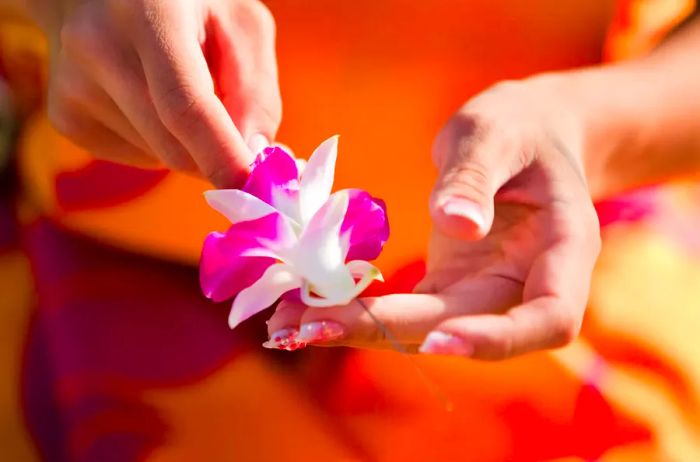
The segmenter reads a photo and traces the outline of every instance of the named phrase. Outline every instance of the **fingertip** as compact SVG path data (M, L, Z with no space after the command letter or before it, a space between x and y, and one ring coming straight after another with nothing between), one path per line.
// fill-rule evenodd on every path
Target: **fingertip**
M254 133L249 139L247 143L253 155L256 156L267 147L271 144L267 136L263 134L259 133Z
M267 322L267 326L268 334L270 335L282 329L293 327L298 327L300 324L302 316L307 307L299 302L282 300L277 306L274 312Z
M250 172L250 167L246 166L237 166L225 165L214 169L209 172L204 172L204 175L215 188L220 189L236 189L241 187L245 182Z
M316 344L336 341L342 339L346 334L347 330L345 326L338 322L330 320L321 320L310 322L302 323L299 330L298 340L306 344Z
M432 211L433 219L437 227L443 232L451 237L462 239L474 240L483 238L488 232L490 228L490 222L487 218L486 212L483 207L475 202L465 198L455 197L449 197L437 202Z

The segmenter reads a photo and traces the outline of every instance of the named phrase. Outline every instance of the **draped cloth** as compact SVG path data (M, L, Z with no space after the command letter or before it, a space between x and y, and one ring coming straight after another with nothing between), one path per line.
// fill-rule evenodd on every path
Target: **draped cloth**
M95 160L50 128L43 111L46 47L32 27L10 16L0 16L0 73L13 90L22 128L17 143L17 175L6 174L0 207L0 440L1 460L32 461L346 460L409 461L413 460L536 461L547 460L700 461L700 359L696 337L700 321L700 186L687 180L641 189L597 204L605 244L594 274L589 305L581 337L568 347L497 363L480 363L459 358L415 357L424 374L454 403L449 412L403 356L393 352L309 348L294 353L263 351L264 325L260 316L232 332L226 326L227 304L210 304L199 293L195 263L205 233L226 225L202 203L205 182L165 171L144 171ZM428 154L433 133L456 107L490 82L555 68L578 66L645 53L694 8L691 1L558 2L453 2L416 2L392 9L392 2L283 2L268 2L278 21L280 71L286 114L280 137L302 155L328 134L341 132L338 187L359 186L387 200L394 235L378 265L389 275L384 292L409 291L422 274L429 222L425 204L434 178Z

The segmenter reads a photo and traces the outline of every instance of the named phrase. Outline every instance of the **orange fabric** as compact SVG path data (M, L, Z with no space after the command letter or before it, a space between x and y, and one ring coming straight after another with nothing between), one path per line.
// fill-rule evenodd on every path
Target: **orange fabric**
M700 460L699 434L700 366L693 342L700 315L693 303L700 299L698 261L685 250L648 226L620 225L609 230L593 284L590 309L583 337L563 351L540 353L501 364L481 364L455 359L419 358L420 365L454 402L456 411L447 414L405 362L394 353L355 352L340 372L326 402L338 426L329 431L329 418L266 357L253 352L222 367L200 382L151 390L143 399L160 409L170 428L171 438L149 456L152 461L227 460L235 446L239 460L276 460L274 446L263 446L273 433L292 454L312 460L503 460L514 446L509 425L531 425L535 415L543 424L532 428L532 442L516 442L536 454L530 460L548 459L547 446L560 440L606 438L595 411L579 433L550 434L556 423L572 420L583 385L594 382L612 408L597 410L624 423L617 446L600 459L606 461ZM294 2L275 0L268 2L278 20L281 81L286 114L279 138L305 157L319 141L336 132L341 134L337 187L360 187L388 201L393 236L378 264L388 274L423 256L430 228L426 203L434 177L429 154L432 137L457 106L490 83L539 71L598 63L610 18L635 18L626 24L640 25L647 14L615 15L613 3L550 0L495 2L489 0L420 2L357 0L350 8L346 2ZM52 130L40 112L26 124L20 147L20 164L27 201L68 228L120 247L192 264L196 262L200 245L207 231L224 228L225 222L202 203L201 194L207 184L175 173L154 180L141 195L105 207L67 206L57 199L57 177L66 173L91 176L92 159ZM641 49L638 45L620 45L630 28L615 22L607 56L618 58ZM28 46L42 53L41 41L14 40L15 34L1 34L3 62ZM643 3L669 6L662 29L688 12L688 1ZM361 392L368 388L390 400L385 408L367 408ZM244 403L231 391L235 389L254 397ZM284 423L274 419L281 414L290 425L286 440ZM626 12L638 8L628 1ZM343 428L344 440L334 429Z
M334 133L342 134L336 187L359 187L387 200L393 235L378 263L386 275L392 273L404 265L423 257L429 231L427 200L434 178L430 152L432 140L440 126L461 103L492 82L548 69L590 64L598 62L607 24L613 10L611 1L580 3L540 0L526 7L520 2L495 3L484 0L461 1L447 0L433 4L395 1L377 2L363 0L349 9L340 2L310 2L300 5L282 1L267 2L277 18L281 83L286 113L278 139L293 147L300 157L307 157L319 142ZM88 154L71 145L51 128L41 113L25 126L20 159L24 183L32 186L28 191L37 207L73 230L131 250L195 264L204 235L227 224L204 204L201 194L208 184L174 173L139 196L111 206L68 210L57 200L56 179L63 172L77 172L91 162ZM23 44L3 44L3 53L10 55ZM493 28L508 27L510 36L499 37ZM546 50L546 53L524 53L523 50Z
M605 54L613 60L645 51L693 10L694 0L619 1L616 11L612 2L562 2L542 0L533 3L511 2L495 5L485 0L460 1L448 0L429 5L364 1L350 10L338 4L309 3L302 7L275 0L268 2L278 20L278 49L285 118L278 138L293 147L301 157L306 157L318 142L333 133L341 133L337 187L360 187L387 200L394 235L379 263L387 274L423 256L430 226L425 204L434 178L429 153L434 134L461 102L494 81L528 75L542 70L591 64L599 61L606 27L613 17ZM72 229L128 249L189 263L197 262L200 244L208 231L225 228L226 222L205 206L200 194L209 187L205 182L174 173L140 196L106 207L67 211L56 199L56 177L62 172L76 171L92 162L89 154L70 144L52 129L41 112L25 126L20 158L25 184L32 185L28 193L39 208ZM39 63L46 58L46 44L31 27L7 18L0 29L1 58L22 101L32 105L42 100L36 93L47 78ZM498 37L493 27L508 27L509 35ZM478 18L466 27L464 18ZM546 53L527 53L523 50L540 50Z
M35 452L25 428L22 424L23 420L20 399L20 388L18 379L20 375L24 337L29 321L32 293L31 274L25 257L17 248L10 251L0 252L0 314L0 449L0 453L4 459L21 462L35 460Z
M696 0L655 0L651 1L635 0L621 0L618 4L614 20L611 24L609 36L605 49L606 59L613 61L642 55L650 51L667 34L693 12L696 6Z

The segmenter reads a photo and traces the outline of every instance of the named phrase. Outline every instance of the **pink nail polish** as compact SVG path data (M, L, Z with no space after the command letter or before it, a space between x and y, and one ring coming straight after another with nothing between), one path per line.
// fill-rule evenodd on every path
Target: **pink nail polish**
M467 219L475 224L478 229L484 229L485 225L485 219L479 206L470 200L457 197L451 197L442 204L441 208L444 214L450 216L456 216Z
M429 333L419 349L420 353L447 355L470 356L473 354L473 346L467 344L461 339L453 335L439 331L434 331Z
M337 339L345 335L345 328L340 324L333 321L316 321L304 324L300 328L300 332L297 337L297 341L313 344Z
M301 347L306 346L305 343L302 345L303 342L299 342L297 339L299 332L296 328L285 328L275 332L271 335L269 340L262 344L263 347L270 349L280 349L290 351L292 351Z

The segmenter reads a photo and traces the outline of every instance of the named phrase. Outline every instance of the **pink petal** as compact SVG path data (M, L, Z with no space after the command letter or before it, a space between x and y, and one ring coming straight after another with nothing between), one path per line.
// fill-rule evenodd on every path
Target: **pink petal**
M267 147L258 155L252 166L251 174L242 190L275 207L275 194L285 193L291 196L298 194L299 186L297 165L293 156L280 147Z
M349 205L341 229L341 233L349 232L349 249L345 261L356 260L372 260L378 257L390 234L385 202L380 199L374 198L367 192L357 189L350 189L349 194Z
M204 243L200 263L200 285L205 296L216 301L228 299L255 282L276 259L268 256L245 256L246 252L251 253L255 250L269 247L271 243L283 247L296 238L290 232L283 216L278 213L274 213L258 219L244 222L231 226L226 233L214 232L209 234Z
M226 234L218 232L214 232L209 234L205 240L200 263L200 285L205 296L216 302L222 301L232 297L246 287L252 284L261 277L267 267L275 263L275 259L264 257L241 257L238 240Z

